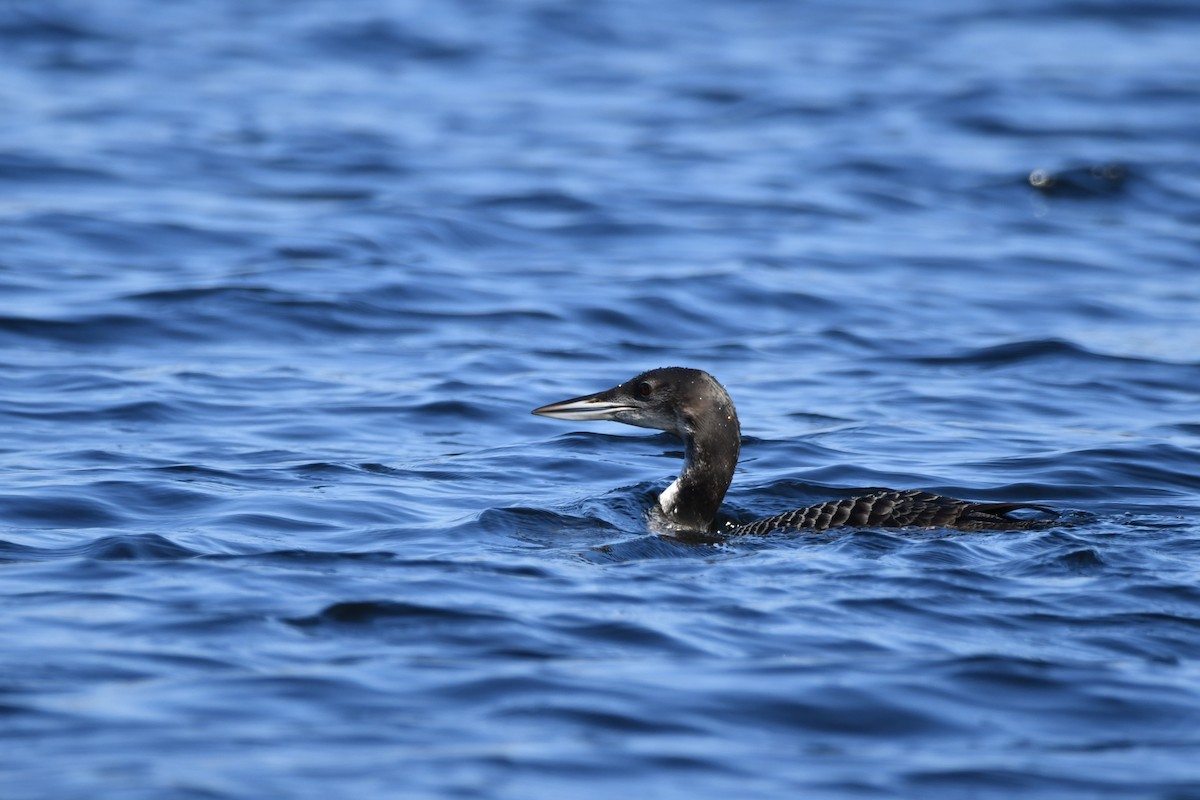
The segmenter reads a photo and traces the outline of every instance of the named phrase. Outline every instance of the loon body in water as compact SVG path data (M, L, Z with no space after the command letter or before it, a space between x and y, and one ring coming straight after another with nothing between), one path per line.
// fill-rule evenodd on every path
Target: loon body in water
M687 530L712 532L720 505L729 487L737 464L741 439L739 423L733 403L725 388L705 371L678 367L651 369L609 390L539 407L532 414L567 420L607 420L674 433L685 442L685 463L679 476L658 498L659 509L672 525ZM821 531L836 527L949 528L963 530L1029 529L1047 525L1045 519L1020 519L1008 515L1017 509L1032 509L1054 513L1046 507L1022 503L976 503L916 490L877 490L863 496L821 503L722 531L731 534L764 534L776 531L804 529Z

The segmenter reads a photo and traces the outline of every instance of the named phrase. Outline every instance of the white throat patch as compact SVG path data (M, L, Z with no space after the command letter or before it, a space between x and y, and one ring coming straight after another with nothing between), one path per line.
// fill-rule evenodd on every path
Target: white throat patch
M674 517L677 498L679 490L679 480L677 479L661 493L658 499L659 505L662 511L670 517Z

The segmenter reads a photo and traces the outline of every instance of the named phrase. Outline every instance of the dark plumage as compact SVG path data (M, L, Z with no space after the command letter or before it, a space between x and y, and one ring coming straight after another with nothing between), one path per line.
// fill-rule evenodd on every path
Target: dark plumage
M764 534L779 530L800 529L825 530L838 526L867 527L945 528L964 530L1029 529L1046 525L1046 521L1039 519L1019 519L1007 516L1009 512L1020 509L1051 510L1045 507L1021 503L980 503L965 501L918 490L879 490L863 496L825 502L787 512L734 528L731 532L738 534Z
M671 367L651 370L606 391L536 408L532 413L567 420L609 420L671 432L685 443L685 464L678 478L659 496L659 506L665 517L679 529L712 532L719 506L731 482L740 449L740 428L734 405L726 390L708 373L694 369ZM1010 512L1024 508L1055 513L1044 506L1021 503L981 503L965 501L917 490L894 490L880 489L860 497L834 500L798 509L723 531L734 534L763 534L784 530L825 530L836 527L949 528L961 530L1026 529L1047 525L1046 519L1022 519L1009 516Z

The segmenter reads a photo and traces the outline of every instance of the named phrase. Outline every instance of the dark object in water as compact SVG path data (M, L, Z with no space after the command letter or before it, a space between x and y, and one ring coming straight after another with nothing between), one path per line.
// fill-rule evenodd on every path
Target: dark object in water
M1069 168L1055 171L1040 168L1032 171L1028 177L1028 183L1043 194L1060 196L1084 198L1113 195L1123 190L1129 177L1127 169L1122 165L1114 163Z

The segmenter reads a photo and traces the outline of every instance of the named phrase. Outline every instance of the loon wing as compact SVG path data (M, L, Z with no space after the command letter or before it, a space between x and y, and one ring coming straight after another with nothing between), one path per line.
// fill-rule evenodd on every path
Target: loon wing
M1008 530L1037 528L1048 524L1046 519L1021 519L1008 516L1009 512L1020 509L1032 509L1053 513L1052 508L1024 503L983 503L964 501L918 490L880 490L863 496L829 501L798 509L734 528L728 533L758 535L784 530L799 529L822 531L837 527L949 528L963 530Z

